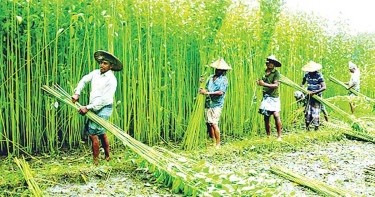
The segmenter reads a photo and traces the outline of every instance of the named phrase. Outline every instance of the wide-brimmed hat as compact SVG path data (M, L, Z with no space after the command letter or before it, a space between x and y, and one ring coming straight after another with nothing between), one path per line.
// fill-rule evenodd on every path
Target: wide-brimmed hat
M231 70L232 68L225 62L223 58L220 58L220 59L212 63L210 66L216 69L225 70Z
M322 65L314 62L312 61L310 61L310 62L302 67L302 71L309 72L314 72L319 70L322 69Z
M106 60L110 62L111 62L112 66L112 69L110 69L114 71L118 71L122 70L123 66L122 62L116 57L112 54L106 51L102 50L95 51L94 56L95 59L100 65L101 61Z
M349 61L349 69L355 68L356 70L357 68L357 64L356 66L353 62Z
M275 55L272 55L266 58L267 62L270 62L274 64L276 68L277 67L281 67L282 64L276 59Z

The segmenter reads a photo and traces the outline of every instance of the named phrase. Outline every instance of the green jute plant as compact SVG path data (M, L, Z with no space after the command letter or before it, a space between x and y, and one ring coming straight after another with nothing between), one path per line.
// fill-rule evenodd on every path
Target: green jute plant
M309 188L315 191L320 194L322 194L325 196L331 196L335 197L348 196L354 197L359 195L351 191L342 189L334 186L329 185L321 181L311 178L302 175L285 167L281 166L271 166L270 171L284 178Z
M356 122L356 117L355 119L354 115L350 115L336 106L324 99L316 95L313 95L312 97L330 108L335 111L339 114L345 119L349 120L353 122ZM291 80L286 77L282 75L280 75L280 78L282 83L291 87L295 89L303 92L308 95L309 91L300 86Z
M14 160L24 177L26 182L29 187L29 189L35 197L40 197L44 195L38 185L34 179L30 168L28 164L23 157L20 161L16 156L14 159Z
M198 93L196 97L196 100L193 109L193 111L189 119L188 124L183 140L182 145L183 149L187 150L191 150L198 147L199 141L200 140L202 140L202 136L200 127L203 120L205 104L204 105L205 100L205 96L199 93ZM204 88L204 83L200 83L200 88Z
M370 98L363 94L357 91L352 88L350 88L349 91L356 95L361 97L371 102L371 103L375 103L375 99ZM344 83L337 79L331 75L329 77L331 81L339 85L340 85L346 89L348 89L348 86Z
M110 122L101 118L92 112L90 110L86 115L88 118L101 125L137 154L146 160L149 164L145 164L148 168L150 172L154 172L158 182L165 182L167 186L172 186L172 190L175 192L183 191L185 195L198 195L211 196L212 194L208 192L208 187L214 186L215 190L209 192L217 193L217 195L242 194L241 189L252 182L247 182L239 178L236 178L237 182L242 182L241 185L232 186L233 182L229 180L239 176L234 173L230 174L222 172L205 163L205 161L196 162L190 159L185 158L162 148L153 148L146 145L133 138L122 129ZM44 85L42 89L54 96L59 100L78 110L81 105L78 102L74 103L71 100L71 96L63 89L57 85L51 87Z

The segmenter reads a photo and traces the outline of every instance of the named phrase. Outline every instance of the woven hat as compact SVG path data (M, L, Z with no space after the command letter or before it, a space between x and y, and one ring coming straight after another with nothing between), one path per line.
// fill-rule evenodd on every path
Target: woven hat
M115 71L119 71L122 70L123 65L121 61L116 57L112 54L106 51L100 50L99 50L95 52L94 55L95 60L100 64L101 61L105 60L109 61L113 65L111 70Z
M349 61L349 69L355 68L356 70L357 68L357 64L356 66L353 62Z
M266 58L267 62L270 62L274 64L276 68L277 67L281 67L282 64L276 59L275 55L272 55Z
M309 72L314 72L319 70L322 69L322 65L314 62L312 61L309 62L309 63L302 67L302 71Z
M212 63L210 66L216 69L225 70L231 70L232 68L225 62L223 58L220 58L220 59Z

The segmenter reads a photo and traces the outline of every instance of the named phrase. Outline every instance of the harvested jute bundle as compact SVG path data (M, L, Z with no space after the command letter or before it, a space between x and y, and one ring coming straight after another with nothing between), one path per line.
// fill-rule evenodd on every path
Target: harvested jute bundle
M363 94L357 91L352 88L350 88L349 91L356 95L366 99L367 100L373 103L375 103L375 99L370 98ZM331 75L329 77L331 81L344 87L347 89L348 89L348 86L346 84L335 78Z
M89 110L86 116L106 129L120 140L128 147L137 154L144 159L141 164L150 172L154 174L155 182L162 183L166 186L171 186L171 190L176 193L181 192L188 196L212 196L213 194L218 195L239 195L243 194L242 188L247 186L247 184L243 184L233 187L230 178L237 175L234 173L226 173L218 170L203 161L197 162L195 161L176 154L160 147L152 148L140 142L129 135L123 130L107 120L101 118ZM58 85L54 85L53 87L43 86L42 89L54 96L61 101L78 110L81 106L78 102L73 103L69 94ZM238 179L238 182L242 181L244 179ZM214 179L208 177L218 177Z
M38 197L39 197L43 196L42 192L39 187L37 183L35 181L31 172L31 170L28 164L23 157L20 161L18 158L14 158L15 163L16 163L24 177L26 182L29 187L29 189L33 194L33 196Z
M342 196L360 196L352 191L341 189L337 187L329 185L321 181L311 178L304 176L285 167L279 166L271 166L270 171L284 178L309 188L317 192L326 196L333 196L337 197Z
M204 188L197 187L197 183L194 181L194 177L195 173L191 169L190 165L182 160L181 158L166 156L161 152L154 149L146 145L135 139L128 134L117 126L89 111L86 115L88 118L102 126L108 131L114 135L132 150L143 158L152 165L148 165L150 169L155 170L155 166L156 168L163 171L166 173L158 173L159 176L163 175L163 179L158 179L159 182L164 181L168 182L174 188L176 192L181 189L188 195L196 195L199 193L204 193ZM61 101L78 110L81 106L78 102L74 103L72 102L71 97L66 91L59 86L55 84L53 87L43 86L42 89L54 96Z
M344 118L352 121L353 122L357 121L356 120L354 116L353 118L353 115L350 115L336 106L324 99L316 95L313 95L312 97L317 100L321 103L327 106L333 110L337 112ZM309 92L309 91L303 88L288 78L282 75L280 75L280 78L282 83L300 91L301 91L306 94L310 93Z
M368 166L364 169L365 179L366 183L368 183L375 186L375 165L372 165Z

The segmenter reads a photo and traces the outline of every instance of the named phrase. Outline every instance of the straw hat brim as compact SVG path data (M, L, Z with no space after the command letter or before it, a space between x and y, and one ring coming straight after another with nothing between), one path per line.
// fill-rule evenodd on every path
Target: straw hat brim
M232 68L225 62L223 58L220 58L220 59L212 63L210 66L216 69L225 70L232 70Z
M274 64L276 68L277 67L281 67L282 64L278 61L276 60L268 59L266 60Z
M281 67L282 63L281 65L281 62L278 61L274 55L272 55L266 58L267 62L273 63L275 67Z
M310 62L304 66L302 67L302 71L309 72L314 72L319 70L322 69L322 65L314 62L312 61Z
M110 61L112 64L112 69L110 70L117 71L121 71L123 67L123 65L121 61L116 57L112 54L106 51L102 50L99 50L95 52L94 55L95 60L100 64L101 61L104 60Z

